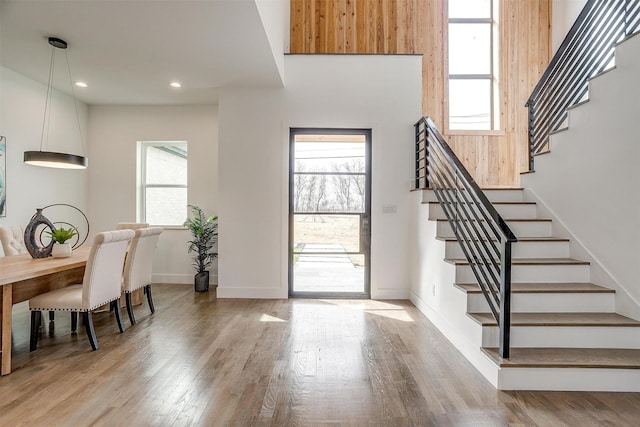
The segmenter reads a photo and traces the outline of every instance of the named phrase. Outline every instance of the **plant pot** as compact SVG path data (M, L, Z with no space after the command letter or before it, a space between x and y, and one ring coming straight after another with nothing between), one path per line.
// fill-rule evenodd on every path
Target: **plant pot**
M194 283L195 291L198 292L205 292L209 290L209 271L206 271L201 273L197 273L194 277Z
M72 248L70 243L55 243L52 248L52 252L51 253L54 258L63 258L68 257L70 256L72 252Z

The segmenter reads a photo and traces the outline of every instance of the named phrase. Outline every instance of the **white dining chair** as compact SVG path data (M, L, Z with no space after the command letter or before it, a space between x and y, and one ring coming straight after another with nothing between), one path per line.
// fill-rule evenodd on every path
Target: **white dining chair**
M135 234L130 243L126 259L123 280L123 286L122 290L125 296L127 312L132 326L136 323L133 310L132 299L131 300L132 293L138 289L144 289L151 313L155 311L151 292L152 272L152 264L159 236L163 230L161 227L151 227L149 228L140 228L135 230Z
M37 350L38 327L41 317L41 311L46 310L68 311L72 313L72 332L77 329L77 313L82 313L84 324L93 351L98 349L98 343L95 333L92 316L92 310L105 304L119 300L121 294L122 278L125 256L129 242L135 234L132 230L118 230L99 233L95 236L86 265L82 284L73 285L39 295L29 300L29 307L31 311L31 328L30 351ZM124 325L121 314L120 303L112 304L120 332L124 332Z
M28 252L24 242L24 230L18 226L4 226L0 228L0 240L5 256L10 256L24 254Z

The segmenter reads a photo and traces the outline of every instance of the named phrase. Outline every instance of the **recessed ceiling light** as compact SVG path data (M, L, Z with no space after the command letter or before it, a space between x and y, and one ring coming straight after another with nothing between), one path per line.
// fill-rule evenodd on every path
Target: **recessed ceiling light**
M181 83L177 82L176 83L175 81L170 83L170 86L174 88L180 88L182 86Z
M75 81L75 85L82 88L86 88L88 87L87 83L81 81L77 81L76 83Z

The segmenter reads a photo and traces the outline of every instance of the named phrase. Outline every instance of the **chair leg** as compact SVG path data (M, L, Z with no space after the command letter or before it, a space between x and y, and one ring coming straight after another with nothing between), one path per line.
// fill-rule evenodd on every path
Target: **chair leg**
M126 308L130 321L131 325L133 325L136 323L133 310L132 303L132 294L130 293L125 293Z
M154 313L155 311L152 295L151 288L151 284L149 284L145 286L145 287L147 298L147 299L151 313Z
M50 312L49 310L49 320L50 322L54 322L55 320L55 311L51 310Z
M31 313L31 319L30 342L30 351L34 351L37 349L37 345L38 333L41 321L41 311L33 310Z
M76 333L77 331L78 317L78 313L76 312L71 312L71 329L72 333Z
M98 342L95 333L92 317L92 312L83 312L82 314L85 327L91 346L94 351L98 349Z
M121 334L125 331L124 323L122 317L120 301L120 299L116 300L114 305L113 305L116 317L116 320Z

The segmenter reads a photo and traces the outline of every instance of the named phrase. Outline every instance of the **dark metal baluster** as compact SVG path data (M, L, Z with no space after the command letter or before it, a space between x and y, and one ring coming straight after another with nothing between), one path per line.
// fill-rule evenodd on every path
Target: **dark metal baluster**
M501 334L499 348L499 353L502 358L509 358L510 354L510 335L511 313L511 242L505 240L502 243L502 254L501 263L502 267L501 271L500 290L501 294L500 317L499 321Z

